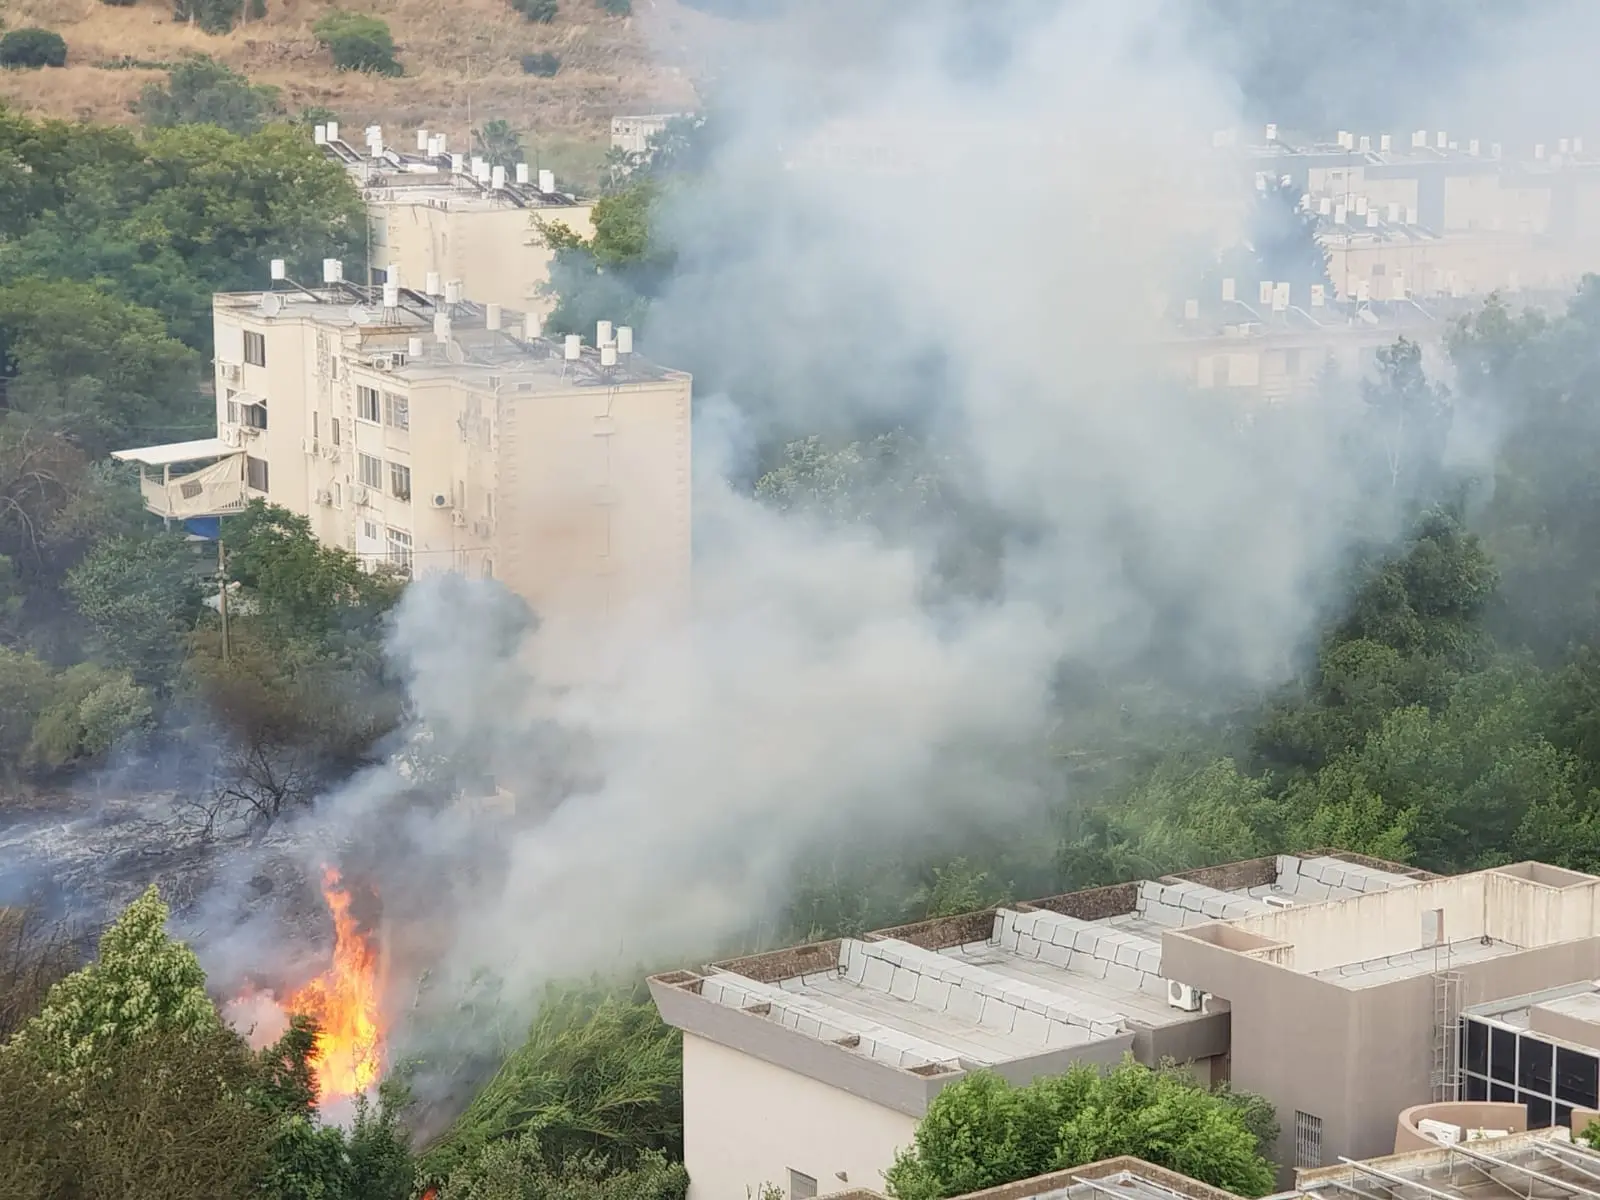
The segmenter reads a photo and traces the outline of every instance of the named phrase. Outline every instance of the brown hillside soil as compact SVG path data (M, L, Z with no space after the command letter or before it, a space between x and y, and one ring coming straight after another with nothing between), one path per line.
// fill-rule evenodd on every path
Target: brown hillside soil
M0 16L8 30L36 24L60 32L69 45L69 66L60 70L0 71L0 100L33 114L99 121L133 121L133 106L145 84L166 78L159 67L112 68L111 63L161 64L194 52L208 54L247 74L253 82L278 86L289 113L313 106L328 108L354 132L374 121L390 127L390 139L400 146L404 131L423 126L448 134L464 149L469 128L500 117L528 135L527 144L559 155L581 144L591 155L607 143L610 117L618 113L680 110L696 103L687 65L662 50L683 40L674 0L637 0L635 17L611 18L592 0L560 0L560 13L551 24L530 23L510 8L509 0L346 0L342 7L382 17L391 27L406 74L398 80L337 71L310 31L317 18L338 5L329 0L267 0L267 16L218 38L172 20L172 0L141 0L127 8L94 0L0 0ZM546 80L522 73L521 56L538 51L554 51L563 61L558 76Z

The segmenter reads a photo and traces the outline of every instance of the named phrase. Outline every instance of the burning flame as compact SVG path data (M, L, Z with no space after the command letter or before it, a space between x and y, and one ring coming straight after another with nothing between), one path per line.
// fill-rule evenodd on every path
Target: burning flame
M324 867L322 891L334 921L335 945L332 967L288 998L284 1010L313 1017L320 1025L310 1060L322 1102L366 1094L379 1079L384 1042L380 1009L380 951L360 932L350 911L351 898L336 869Z

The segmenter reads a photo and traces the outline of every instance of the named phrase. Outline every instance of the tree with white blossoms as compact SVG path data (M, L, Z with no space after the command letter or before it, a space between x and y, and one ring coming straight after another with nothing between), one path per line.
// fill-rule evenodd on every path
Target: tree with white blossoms
M92 1067L111 1048L128 1045L151 1034L188 1035L216 1030L221 1018L205 990L205 975L192 949L170 937L165 928L170 912L153 884L102 934L96 961L58 982L48 994L42 1010L17 1032L3 1053L32 1053L51 1071L71 1075Z

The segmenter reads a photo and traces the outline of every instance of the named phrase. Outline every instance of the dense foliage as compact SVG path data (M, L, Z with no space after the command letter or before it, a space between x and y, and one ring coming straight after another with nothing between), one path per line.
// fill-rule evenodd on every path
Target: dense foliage
M387 23L376 17L336 9L322 17L313 25L313 33L317 40L328 49L337 69L389 76L403 75L403 68L396 58L396 47Z
M902 1152L886 1176L890 1192L898 1200L937 1200L1116 1156L1131 1155L1247 1197L1271 1192L1275 1177L1245 1111L1259 1102L1229 1094L1208 1093L1174 1072L1148 1070L1129 1060L1107 1074L1085 1065L1019 1088L988 1072L973 1073L939 1092L918 1127L913 1146Z
M280 107L276 88L251 85L246 77L210 57L195 55L171 68L167 85L150 84L145 87L138 106L141 117L150 126L163 127L191 124L211 124L241 135L255 133Z
M24 28L7 32L0 39L0 67L18 68L65 67L69 48L61 35L53 31L40 28Z

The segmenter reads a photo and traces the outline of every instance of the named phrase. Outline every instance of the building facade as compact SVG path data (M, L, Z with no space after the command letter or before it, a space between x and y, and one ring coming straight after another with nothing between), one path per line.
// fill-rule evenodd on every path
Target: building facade
M687 609L690 565L690 378L633 356L630 331L601 329L600 348L529 338L527 314L464 300L453 283L447 298L389 288L386 292L330 282L327 286L215 297L217 439L121 452L120 457L162 469L144 482L147 506L169 518L228 513L257 497L307 517L318 540L356 554L367 566L387 566L413 576L442 571L501 580L556 629L571 633L613 630L619 621L675 622ZM175 453L200 466L174 475Z

